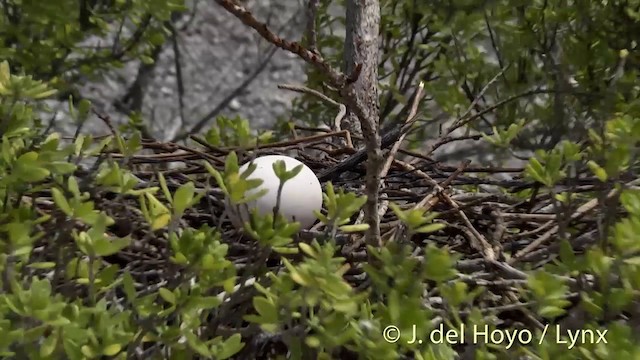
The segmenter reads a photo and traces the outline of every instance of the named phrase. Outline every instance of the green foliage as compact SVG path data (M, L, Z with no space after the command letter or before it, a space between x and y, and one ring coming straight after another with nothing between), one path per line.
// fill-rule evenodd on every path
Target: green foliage
M253 163L249 164L246 170L240 173L237 156L235 152L231 152L227 157L225 162L224 177L214 168L208 163L204 164L209 173L215 178L218 185L229 199L233 205L245 204L255 200L265 195L267 190L263 189L245 197L245 194L250 190L256 189L263 183L263 179L247 179L255 170L257 166Z
M640 135L637 41L638 1L579 1L570 8L561 1L493 1L486 4L466 0L423 2L381 0L381 118L390 120L408 101L411 87L421 79L439 107L453 116L463 115L475 95L490 82L480 106L495 116L471 121L465 127L500 150L536 150L522 175L544 189L501 190L500 195L514 195L524 207L536 196L548 196L558 222L542 267L517 269L518 280L504 278L493 268L504 260L460 252L461 243L477 241L474 231L435 219L443 213L389 206L408 234L404 240L383 236L383 246L366 248L366 263L352 260L361 254L346 253L337 238L356 244L369 225L354 222L368 198L326 184L323 211L316 214L325 232L311 241L299 241L300 226L277 214L250 213L241 244L253 255L240 262L224 229L207 223L193 228L188 220L203 215L200 205L215 197L199 186L195 175L176 185L164 173L134 172L131 159L143 148L141 132L126 128L100 140L81 134L70 140L45 132L39 119L45 99L72 91L79 76L96 76L133 58L148 62L151 50L165 41L164 22L183 7L180 1L121 1L93 4L90 12L82 13L78 1L6 1L0 29L4 39L0 76L0 357L27 359L127 359L144 348L155 357L227 359L236 356L262 338L272 336L282 341L293 359L360 357L364 359L455 359L459 344L431 341L411 342L413 334L433 334L434 330L482 327L506 332L522 328L497 317L502 307L521 312L523 321L544 320L545 330L525 324L535 340L527 344L477 344L470 350L478 359L529 358L595 359L640 357L640 344L628 319L637 317L640 282L640 193L637 180L637 142ZM215 183L232 206L245 206L262 195L261 180L248 180L256 165L241 173L236 152L230 152L221 170L205 162L205 180ZM252 135L248 120L219 117L204 138L212 146L248 148L271 141L272 134ZM318 17L318 49L336 68L341 64L343 39L334 32L344 18L328 15L329 1L322 1ZM598 238L581 247L569 236L585 225L580 221L563 221L562 211L573 208L575 199L600 200L591 217L596 217ZM579 318L581 331L607 331L607 343L580 342L568 350L569 333L562 327L564 317ZM102 36L124 19L131 28L114 47L93 48L79 45L91 36ZM297 117L310 123L334 117L322 114L325 108L304 96L294 104ZM78 124L87 120L92 104L69 96L69 114ZM140 251L155 268L142 274L136 262L116 262L113 257ZM272 166L282 185L302 171L278 162ZM601 182L582 193L572 192L569 184L592 174ZM136 220L129 234L117 235L118 215ZM78 166L84 159L107 158L86 174ZM434 134L426 125L411 135L415 144ZM307 86L320 87L324 77L310 68ZM480 229L498 227L483 214L472 225ZM460 271L465 260L483 267L471 276ZM487 42L499 53L491 60L477 42ZM619 190L620 209L607 204L619 200L600 189ZM489 238L496 252L512 244ZM528 304L513 304L513 297L527 300ZM445 244L439 234L452 232ZM547 341L537 342L548 329ZM496 298L490 286L503 294Z
M508 148L513 140L517 137L519 132L521 131L525 124L525 120L523 119L509 125L507 129L503 131L498 130L494 125L493 130L493 134L491 135L482 134L483 138L490 143L495 146L504 148Z
M334 189L333 184L329 182L326 187L326 192L323 194L324 204L327 210L326 215L319 212L315 212L320 221L329 227L334 235L338 229L347 232L360 231L364 231L368 229L368 224L361 224L347 225L350 221L351 217L363 206L367 199L367 196L358 196L352 193L345 193L342 188L336 193Z
M390 207L402 223L406 224L410 233L430 233L438 231L446 227L446 225L441 223L431 223L438 215L437 213L431 213L425 214L424 209L412 209L404 211L397 205L391 202Z
M170 20L173 13L186 10L182 0L121 1L103 2L68 0L44 1L24 1L10 0L3 3L3 11L0 20L0 31L3 35L4 42L0 52L0 58L5 59L15 68L16 73L31 74L37 79L49 81L52 87L65 91L75 91L75 82L81 77L97 77L104 71L123 66L125 62L137 59L148 62L153 48L164 43L167 36L164 22ZM91 37L105 38L113 33L114 28L123 27L113 39L103 41L102 46L91 46Z
M78 136L72 143L63 143L57 134L42 136L34 112L39 92L30 90L34 85L41 94L52 94L45 85L32 83L28 78L6 74L8 67L3 65L4 79L11 79L12 84L0 99L0 117L3 121L2 147L3 154L0 166L0 190L2 197L0 219L0 271L3 275L0 284L4 290L0 297L0 326L4 335L0 343L0 352L4 357L89 359L103 356L125 358L129 348L142 341L162 343L188 358L197 353L212 358L228 359L243 348L240 335L202 340L194 333L200 324L200 315L215 310L222 302L222 297L207 295L213 290L233 292L236 278L234 266L226 258L228 245L221 243L218 231L205 227L199 229L169 230L168 236L171 247L171 260L178 266L185 267L184 275L200 279L195 286L160 287L147 294L126 270L104 260L132 245L130 236L118 237L110 234L109 228L115 221L96 205L85 184L74 175L76 164L69 162L69 156L86 157L100 153L104 148L114 147L132 155L139 147L139 136L125 141L119 134L101 141L95 148L91 136ZM140 180L112 160L101 166L95 177L96 185L117 194L140 197L140 209L152 230L163 229L167 222L179 220L202 195L197 193L193 183L186 182L171 193L161 174L161 186L142 190L136 189ZM48 241L62 241L67 236L77 250L67 262L53 261L30 262L32 251L42 238ZM42 271L54 270L63 269L64 278L87 290L86 299L67 298ZM25 197L35 201L37 195L49 187L55 216L36 213ZM62 227L54 238L37 229L44 224L54 225L53 221ZM115 291L124 291L128 305L124 308L111 300ZM153 195L161 189L168 199L168 204ZM80 103L78 115L87 113L86 104ZM167 325L168 318L177 318L176 325ZM151 328L140 326L141 322L152 324Z
M228 118L224 116L218 116L214 125L204 135L205 140L210 144L216 146L228 146L251 147L264 144L271 142L273 136L273 132L269 131L264 132L256 136L252 134L249 122L248 120L237 116L234 118Z
M382 0L381 5L381 60L379 65L381 121L395 121L400 110L407 110L409 99L419 81L425 82L425 91L434 102L422 104L421 126L409 136L412 148L420 153L420 146L443 140L437 124L430 126L429 121L436 116L433 105L454 117L462 116L482 90L483 96L468 116L472 117L463 130L469 135L478 134L498 152L515 153L533 153L522 176L541 184L543 189L499 189L528 203L537 197L549 195L560 224L564 213L574 209L576 200L601 199L594 213L601 225L595 237L604 237L579 252L569 238L581 225L568 222L562 235L554 235L548 240L559 247L558 257L541 270L529 273L525 285L516 292L530 300L536 315L551 324L568 313L587 311L581 329L601 329L606 322L608 344L580 344L572 349L555 340L510 348L479 344L475 356L480 359L511 358L521 356L532 358L600 359L615 356L638 356L640 348L629 324L606 321L631 308L638 301L638 233L640 229L637 183L630 190L620 183L637 177L638 120L640 116L637 45L638 14L636 1L578 1L569 7L565 1L492 1L487 3L467 1L416 2L401 0ZM433 264L426 264L430 280L438 282L438 292L447 302L445 324L455 329L460 323L495 326L496 320L472 308L464 320L456 316L483 291L457 279L446 250L430 254ZM332 65L340 67L343 54L343 40L335 35L345 18L326 14L328 2L322 1L319 10L318 49ZM389 278L372 275L400 267L405 275L418 266L408 254L398 250L399 256L366 269L374 284L370 287L381 293ZM415 210L403 210L391 203L391 209L411 234L424 225L430 231L442 230L442 224L432 222L436 216ZM321 119L332 119L315 98L303 96L294 103L293 117L314 125ZM624 216L600 191L572 192L573 185L592 175L610 189L622 188L620 199L625 211ZM408 325L434 315L411 313L411 302L423 288L402 299L402 315L406 311L412 314L414 320L405 322L399 334L411 334ZM307 86L323 90L321 72L309 66ZM426 351L416 358L453 358L448 345L441 345L437 354ZM548 334L547 338L568 339L566 333ZM536 342L543 333L531 331ZM391 324L401 324L399 317L395 317ZM521 229L506 229L520 234ZM419 331L429 331L426 324Z
M531 158L525 170L525 174L533 180L539 182L548 187L551 187L567 177L567 168L573 163L580 160L583 157L578 144L567 141L563 141L550 151L546 152L542 150L538 150L535 157Z
M564 307L565 307L571 303L564 298L569 288L563 283L563 281L544 271L540 271L530 278L528 286L532 289L532 294L537 304L538 308L537 310L540 315L547 319L551 319L565 313Z
M603 182L610 178L616 178L630 168L637 154L637 140L640 136L640 118L624 113L620 113L606 123L603 133L599 134L595 131L591 129L589 133L590 145L588 151L592 158L600 160L598 162L591 160L588 164L589 167L596 176Z

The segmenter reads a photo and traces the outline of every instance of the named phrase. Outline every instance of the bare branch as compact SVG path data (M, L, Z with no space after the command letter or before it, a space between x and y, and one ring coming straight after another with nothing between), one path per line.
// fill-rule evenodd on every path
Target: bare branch
M252 83L264 70L270 62L276 51L276 47L270 50L265 59L260 62L254 71L250 74L212 110L200 119L187 131L180 133L172 140L173 142L183 140L191 134L199 133L209 122L211 120L218 116L222 110L226 108L226 106Z
M346 106L332 99L318 91L313 89L308 88L303 86L295 85L282 84L277 86L280 88L296 92L309 94L317 97L330 104L339 108L339 112L334 119L333 126L333 131L341 131L341 120L345 117L346 113ZM349 140L347 144L350 148L353 147Z
M317 38L316 25L317 13L319 5L319 0L309 0L307 8L307 38L308 46L309 50L315 53L319 54L317 47Z
M347 76L334 69L319 55L305 48L297 42L291 42L281 38L270 30L266 24L259 21L245 8L231 0L216 0L216 2L239 19L246 25L252 28L256 31L265 39L279 48L293 53L297 55L308 63L322 70L336 86L341 87L347 82Z
M169 29L171 34L171 38L172 46L174 54L174 65L176 72L176 78L178 95L180 122L181 128L185 123L185 114L184 112L185 108L184 97L185 93L183 77L182 71L181 54L178 39L178 35L177 31L174 26L170 23Z

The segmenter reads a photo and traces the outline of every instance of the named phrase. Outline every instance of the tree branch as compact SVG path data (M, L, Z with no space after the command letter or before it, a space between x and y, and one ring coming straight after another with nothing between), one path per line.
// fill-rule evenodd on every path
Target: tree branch
M307 41L309 50L315 53L319 53L317 49L317 33L316 29L317 17L317 13L319 5L319 0L308 0L307 11Z
M281 38L272 32L265 23L258 21L247 9L231 0L216 0L217 3L234 15L246 25L252 28L260 34L263 38L281 49L294 53L310 64L318 68L326 74L334 85L341 87L347 82L347 77L343 74L330 66L321 56L305 48L297 42L291 42Z

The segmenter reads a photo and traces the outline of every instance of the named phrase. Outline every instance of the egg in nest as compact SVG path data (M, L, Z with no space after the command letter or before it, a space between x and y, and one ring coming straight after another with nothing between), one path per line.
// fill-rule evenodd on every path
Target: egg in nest
M307 166L295 158L281 155L268 155L259 157L241 166L239 170L240 175L246 171L252 162L257 166L247 179L259 179L263 181L261 185L246 192L244 197L248 197L265 189L267 193L257 199L241 205L232 206L228 198L225 202L226 210L234 227L239 230L243 229L244 223L249 221L249 209L256 208L260 215L272 214L277 202L278 188L280 184L280 180L274 172L273 165L278 160L284 161L286 170L291 172L297 165L302 165L302 170L294 177L286 181L282 190L279 211L287 220L299 222L304 230L311 227L317 219L314 211L321 211L323 199L322 187L315 173Z

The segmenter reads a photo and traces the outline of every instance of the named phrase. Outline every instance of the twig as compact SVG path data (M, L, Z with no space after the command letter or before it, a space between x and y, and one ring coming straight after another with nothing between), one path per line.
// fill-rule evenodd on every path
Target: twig
M559 229L559 225L555 225L541 236L523 249L517 252L508 262L512 265L518 262L521 258L541 245L551 239L551 238ZM599 204L599 199L596 198L589 201L578 208L570 217L569 222L574 221L582 217L587 213L593 210ZM620 188L614 188L606 196L607 199L611 199L619 194L621 190Z
M171 34L171 38L172 46L174 53L174 67L176 71L176 79L178 94L178 98L180 119L180 123L181 127L185 125L185 116L184 112L185 108L184 99L184 81L182 72L181 55L178 39L178 35L177 31L174 26L170 23L169 29Z
M223 109L227 107L230 102L249 86L266 67L268 65L276 51L276 48L272 48L265 58L260 63L253 72L249 75L212 110L195 123L189 130L180 133L171 140L173 142L181 141L190 135L200 132L209 121L217 116Z
M445 136L447 136L457 129L463 126L469 122L473 119L482 115L475 114L479 116L474 117L470 117L469 115L489 88L497 81L500 76L502 76L509 66L506 66L501 69L481 90L479 94L475 98L460 118L451 125L446 131Z
M246 25L252 28L262 36L266 40L273 44L277 47L295 54L305 61L323 71L336 86L341 87L345 85L348 77L337 70L332 68L320 55L305 48L296 42L291 42L281 38L270 30L266 24L259 21L247 9L231 0L214 0L220 5L239 19Z
M117 132L114 127L110 117L97 111L95 108L92 108L92 112L101 120L106 124L113 136L117 136Z
M346 114L346 106L332 99L318 91L313 89L298 85L283 84L279 84L278 88L292 91L296 92L309 94L317 97L329 104L338 107L339 111L334 120L333 125L333 131L341 131L341 123ZM347 147L353 148L350 137L348 140Z
M420 82L418 89L413 101L410 112L408 116L405 121L405 126L408 130L411 125L415 122L419 104L423 97L424 83ZM395 142L388 154L386 161L382 169L380 177L384 177L386 176L401 145L407 133L408 132L403 132Z
M380 174L380 178L386 177L394 161L395 156L403 141L406 135L406 132L401 134L392 147L387 156L387 158ZM412 103L410 112L405 121L405 126L409 127L415 121L419 104L422 99L423 95L424 83L420 82L418 89ZM385 199L379 204L378 211L378 216L381 217L386 213L388 209L389 201ZM384 183L382 180L380 186L384 189ZM382 195L386 197L386 193Z

